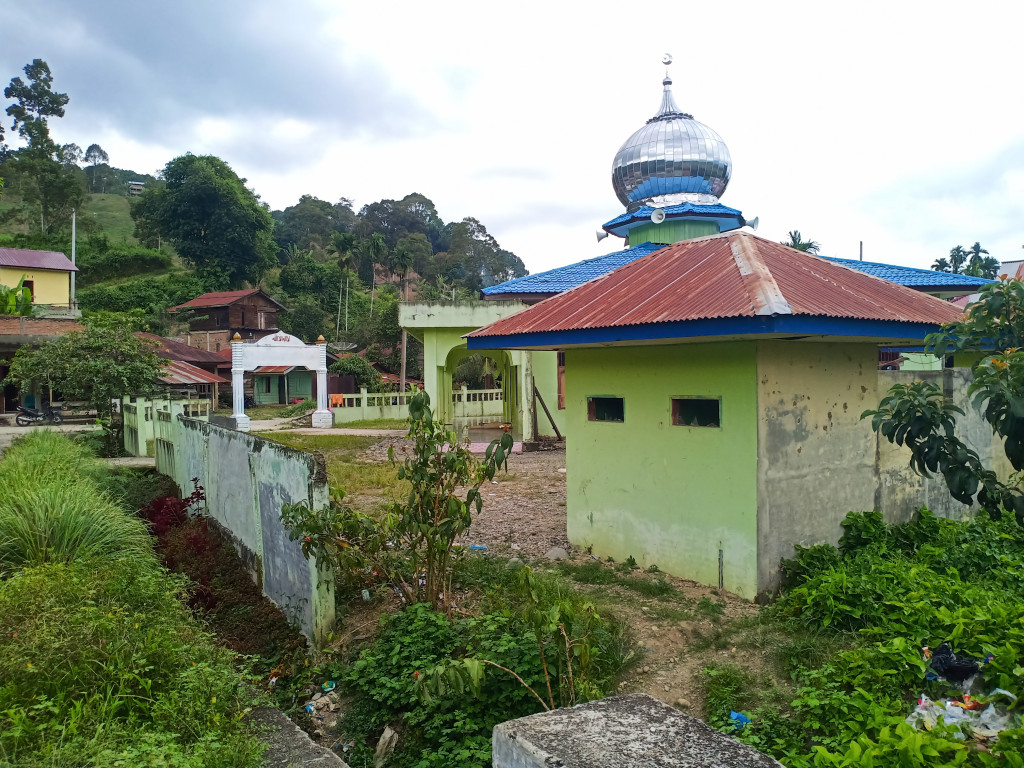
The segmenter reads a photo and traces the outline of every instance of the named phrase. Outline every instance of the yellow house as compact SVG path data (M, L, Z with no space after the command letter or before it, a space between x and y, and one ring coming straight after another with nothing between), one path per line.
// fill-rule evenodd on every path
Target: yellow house
M24 284L31 290L33 305L45 305L71 310L71 274L78 271L65 254L59 252L4 248L0 248L0 284L13 289L24 277Z

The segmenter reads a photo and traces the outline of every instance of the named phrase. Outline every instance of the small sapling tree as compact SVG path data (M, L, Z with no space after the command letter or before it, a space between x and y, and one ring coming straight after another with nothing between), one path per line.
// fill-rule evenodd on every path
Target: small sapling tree
M925 349L941 358L950 353L977 353L978 359L972 367L974 379L968 390L973 402L1003 442L1005 455L1017 474L1024 468L1024 349L1024 282L1004 279L984 286L979 301L970 305L963 320L943 326L940 331L925 338ZM872 417L872 428L893 443L911 449L910 467L925 477L937 472L942 475L952 497L966 504L976 502L996 520L1006 511L1014 513L1018 521L1024 524L1024 494L1019 473L1004 483L991 468L985 467L978 454L956 435L956 415L964 415L962 410L950 402L937 385L927 382L893 385L877 409L863 412L862 418Z
M478 514L484 502L479 488L505 466L512 447L512 436L507 433L490 444L482 461L478 461L454 433L433 418L427 393L419 392L409 400L411 448L403 446L400 452L405 456L398 468L398 479L409 482L409 495L404 503L393 503L380 521L342 506L344 492L334 491L331 505L316 511L302 503L283 506L281 516L292 540L300 540L305 556L315 555L319 561L337 563L340 574L375 571L400 590L409 602L429 602L435 610L450 609L452 568L458 552L455 542L470 526L474 509ZM397 455L391 447L388 459L397 464Z

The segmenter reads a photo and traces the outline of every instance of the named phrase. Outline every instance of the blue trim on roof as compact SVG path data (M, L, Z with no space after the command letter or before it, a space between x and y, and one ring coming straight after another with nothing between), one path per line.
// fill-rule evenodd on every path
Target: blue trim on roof
M869 320L793 315L720 318L615 327L539 332L510 335L467 338L467 349L520 349L538 347L566 347L619 342L650 341L706 337L744 336L773 334L841 336L846 337L887 338L904 340L922 338L939 330L940 324Z
M924 287L979 288L993 281L989 279L917 268L829 257L821 257L833 263L860 271L908 287Z
M560 293L608 273L666 246L662 244L645 243L640 245L544 272L518 278L483 289L482 293L486 295Z
M718 220L722 232L742 227L746 223L741 211L720 204L706 205L684 203L678 205L662 207L667 220L691 218ZM611 234L624 238L632 228L640 224L650 223L650 217L655 208L651 206L644 206L634 211L623 213L603 225L603 229Z

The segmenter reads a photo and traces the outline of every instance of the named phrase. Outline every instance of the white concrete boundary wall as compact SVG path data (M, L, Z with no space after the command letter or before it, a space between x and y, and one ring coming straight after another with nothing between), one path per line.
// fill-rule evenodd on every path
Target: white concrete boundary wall
M325 506L330 500L325 466L316 456L244 433L180 416L171 421L169 413L159 412L157 427L157 470L171 477L185 494L191 493L193 477L206 489L206 514L230 533L242 559L263 591L309 639L319 644L325 640L335 622L333 573L318 568L315 560L305 560L298 542L291 541L279 517L282 504L303 502L315 509Z

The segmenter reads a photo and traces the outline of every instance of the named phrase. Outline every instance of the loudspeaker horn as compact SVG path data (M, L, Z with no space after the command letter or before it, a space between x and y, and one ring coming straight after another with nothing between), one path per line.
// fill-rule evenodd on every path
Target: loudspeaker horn
M756 231L759 225L759 217L754 217L753 219L746 221L746 226L748 226L755 231Z
M599 227L596 232L597 243L601 241L609 236L607 232Z
M661 208L657 208L652 211L650 217L651 221L656 224L659 224L665 221L666 217L665 211Z

